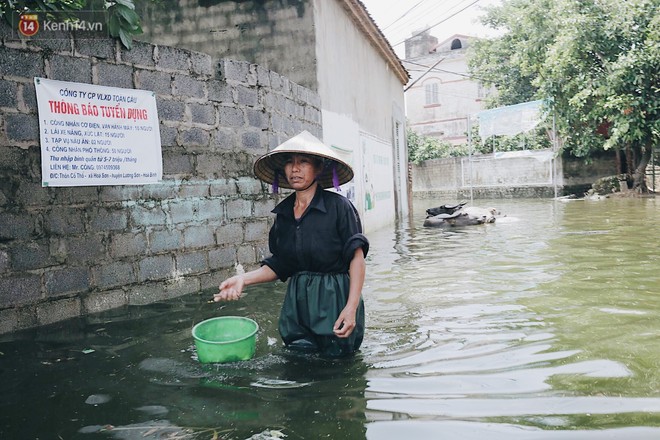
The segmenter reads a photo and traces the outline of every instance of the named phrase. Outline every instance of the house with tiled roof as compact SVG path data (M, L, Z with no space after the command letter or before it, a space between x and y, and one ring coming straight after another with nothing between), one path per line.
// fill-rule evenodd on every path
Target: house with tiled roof
M211 55L215 60L232 59L250 62L276 72L293 82L317 93L320 97L322 140L353 165L356 178L342 189L353 201L362 215L366 230L376 229L407 215L409 207L405 129L405 109L403 87L409 80L408 72L360 0L248 1L183 0L178 2L144 2L140 12L144 19L144 39L154 43L194 50Z

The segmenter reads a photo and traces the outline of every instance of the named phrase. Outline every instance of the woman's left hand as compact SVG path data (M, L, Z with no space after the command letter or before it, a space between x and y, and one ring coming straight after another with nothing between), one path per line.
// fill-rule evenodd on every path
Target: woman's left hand
M334 334L340 338L348 338L352 333L356 326L356 317L358 308L360 304L361 290L364 282L365 274L365 267L364 252L361 247L356 249L350 264L349 271L350 282L348 299L346 304L335 323L333 329Z
M356 324L356 310L351 308L347 306L342 311L339 316L334 325L333 330L336 336L340 338L345 338L349 337L355 328Z

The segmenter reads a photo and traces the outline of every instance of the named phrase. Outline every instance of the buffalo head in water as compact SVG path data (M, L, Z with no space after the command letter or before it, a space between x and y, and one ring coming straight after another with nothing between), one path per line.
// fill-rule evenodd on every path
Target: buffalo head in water
M496 216L500 213L494 208L487 209L474 207L463 207L467 202L462 202L456 205L443 205L433 208L426 209L427 217L424 222L424 226L431 227L465 226L482 224L495 222Z

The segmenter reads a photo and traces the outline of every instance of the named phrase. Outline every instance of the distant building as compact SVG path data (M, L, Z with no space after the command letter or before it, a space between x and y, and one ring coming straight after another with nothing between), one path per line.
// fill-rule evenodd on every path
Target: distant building
M490 91L469 76L466 53L472 37L457 34L441 42L427 31L416 34L405 42L405 60L402 62L412 77L405 93L407 119L410 127L417 133L449 142L456 145L467 143L468 117L484 109L484 99Z

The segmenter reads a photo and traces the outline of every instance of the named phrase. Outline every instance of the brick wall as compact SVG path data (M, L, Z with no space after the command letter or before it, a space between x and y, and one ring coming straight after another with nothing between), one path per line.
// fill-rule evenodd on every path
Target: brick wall
M123 50L115 40L76 40L67 34L56 40L13 41L10 28L0 23L0 223L0 334L130 304L143 304L214 287L240 264L249 270L267 253L267 233L276 201L267 188L253 177L252 166L254 159L304 128L321 137L320 98L313 92L259 65L224 59L215 64L208 54L137 42L131 51ZM163 182L141 186L41 187L38 113L33 79L37 76L51 79L154 91L157 96L163 159Z

